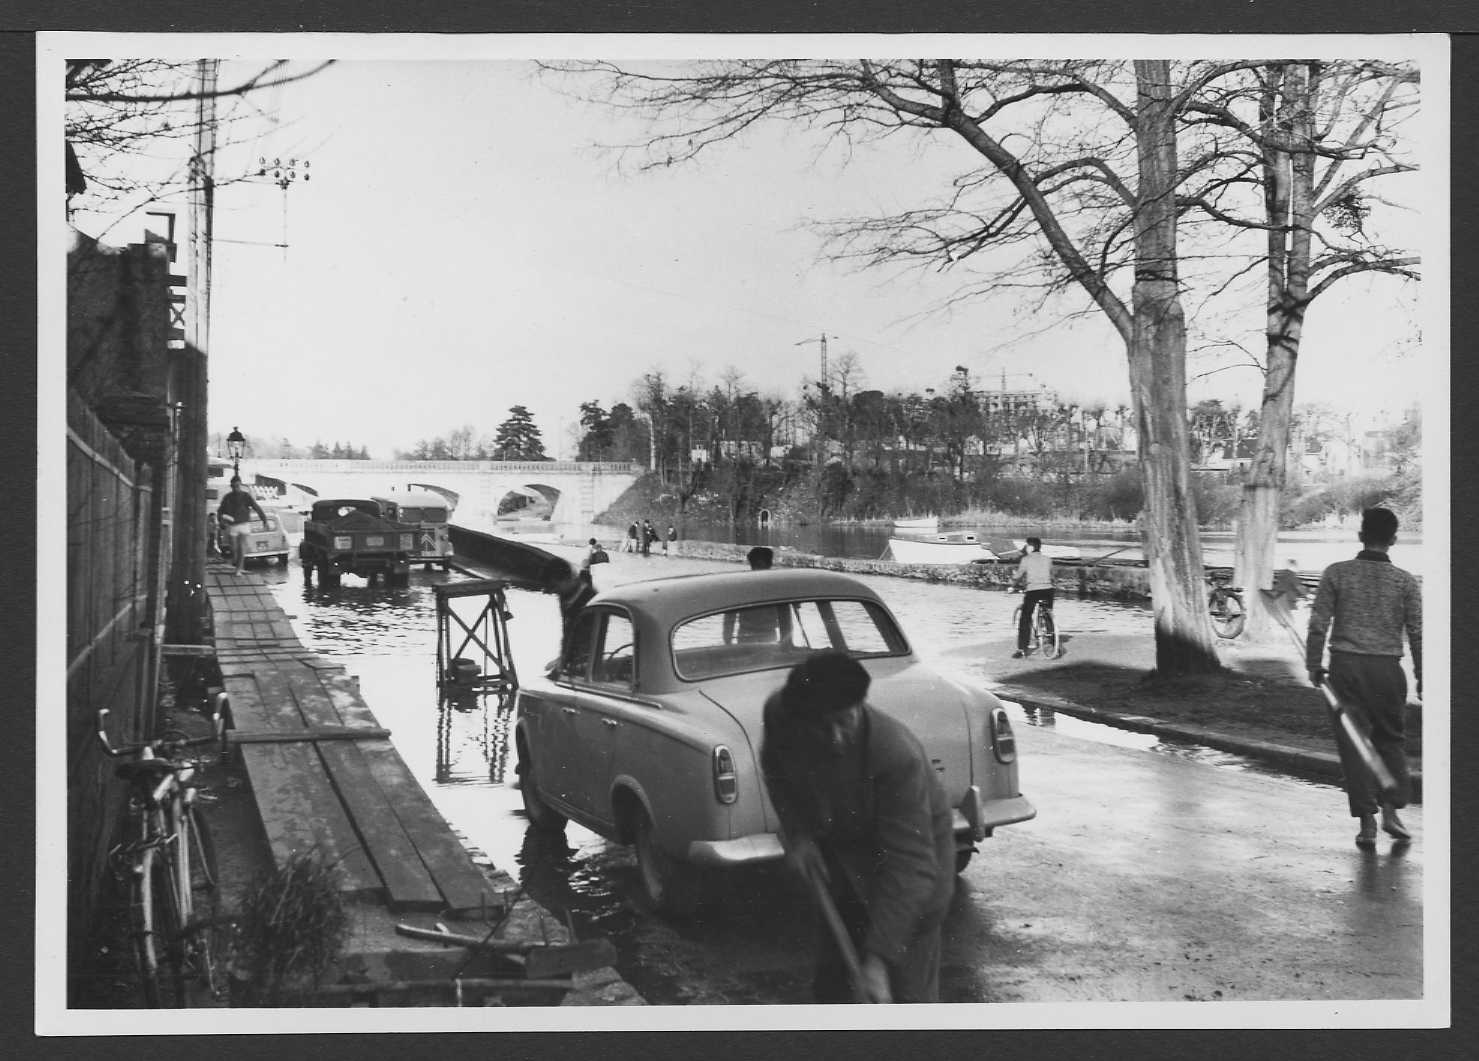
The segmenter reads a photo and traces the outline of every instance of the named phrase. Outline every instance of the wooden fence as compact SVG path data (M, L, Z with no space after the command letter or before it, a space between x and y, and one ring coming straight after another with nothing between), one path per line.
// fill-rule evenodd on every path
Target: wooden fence
M125 795L95 737L97 711L109 709L109 734L115 742L135 742L153 733L155 699L149 633L159 601L160 531L150 467L134 462L110 432L75 394L69 394L67 415L66 744L67 749L68 963L75 963L97 913L103 885L108 879L106 862ZM40 703L40 711L62 710L62 705Z

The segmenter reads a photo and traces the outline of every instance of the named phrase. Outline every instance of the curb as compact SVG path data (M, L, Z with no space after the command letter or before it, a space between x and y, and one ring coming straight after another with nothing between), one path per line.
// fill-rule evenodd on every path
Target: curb
M1303 778L1339 783L1343 776L1338 754L1312 751L1290 745L1233 736L1201 727L1162 723L1149 717L1109 711L1069 701L1037 694L1022 696L1010 683L994 686L993 692L1026 707L1051 711L1129 731L1198 744L1276 765ZM1422 772L1414 769L1410 775L1413 803L1422 802Z

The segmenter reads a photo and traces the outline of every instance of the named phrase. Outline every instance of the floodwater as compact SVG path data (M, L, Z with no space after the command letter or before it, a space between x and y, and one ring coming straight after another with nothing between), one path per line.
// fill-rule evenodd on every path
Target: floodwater
M460 706L439 703L435 680L437 633L433 585L459 580L459 574L416 570L408 588L369 587L351 576L335 591L303 586L297 563L263 572L305 645L344 664L359 680L363 696L439 809L469 846L481 851L546 907L569 912L578 931L611 937L622 954L650 953L653 932L664 932L661 921L638 913L632 853L572 824L562 842L527 830L510 750L512 707L491 697ZM893 609L919 655L969 681L990 686L989 662L978 651L988 631L1004 637L1019 597L999 591L865 575ZM1088 737L1107 746L1153 751L1245 772L1259 769L1235 756L1096 725L1049 712L1016 710L1014 722L1068 737ZM509 635L515 669L521 674L538 673L552 657L559 640L559 613L554 597L514 590L508 593ZM1060 622L1077 633L1151 634L1150 610L1138 605L1067 597L1059 603ZM613 554L613 563L597 568L598 586L674 574L735 569L720 561ZM686 1002L680 985L641 967L620 971L653 1001ZM481 598L461 598L454 602L464 624L475 625ZM478 658L475 649L462 649L462 628L452 623L452 653ZM805 902L785 907L805 932ZM802 998L806 986L800 979L786 990ZM579 551L551 545L551 550L577 558ZM762 1001L767 999L734 997L729 1001Z
M881 559L893 533L889 524L778 524L715 524L690 522L680 529L680 536L707 541L731 541L746 545L759 544L813 554L861 559ZM1140 531L1127 525L1124 529L1086 529L1049 532L1041 524L961 525L951 523L941 527L942 532L970 532L995 552L1010 551L1013 542L1037 535L1049 544L1076 547L1086 561L1104 558L1119 560L1143 560ZM1318 529L1281 532L1278 536L1275 566L1316 573L1332 562L1351 558L1360 547L1355 526L1343 529ZM1205 531L1200 535L1205 563L1214 566L1232 566L1235 534L1231 531ZM1421 535L1402 533L1392 555L1396 564L1421 575L1426 560ZM622 527L598 526L572 529L569 536L578 540L593 534L610 544L619 541L626 533Z

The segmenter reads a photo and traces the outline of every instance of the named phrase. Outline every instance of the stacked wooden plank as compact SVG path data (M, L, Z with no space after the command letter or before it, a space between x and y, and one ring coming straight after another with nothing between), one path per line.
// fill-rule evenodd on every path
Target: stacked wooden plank
M234 741L245 763L266 834L279 865L295 852L314 851L340 868L346 893L382 899L394 910L490 910L498 904L480 871L389 740L343 667L317 656L298 641L285 614L259 579L214 568L206 575L216 630L216 653L235 726Z

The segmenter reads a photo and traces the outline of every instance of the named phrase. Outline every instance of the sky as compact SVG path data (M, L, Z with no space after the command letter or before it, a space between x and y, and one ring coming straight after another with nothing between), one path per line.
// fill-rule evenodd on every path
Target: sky
M365 446L379 459L466 425L489 437L517 403L531 410L552 456L572 457L581 402L632 402L634 385L646 371L712 386L733 366L752 390L792 398L818 373L821 335L832 360L854 354L865 385L886 390L942 387L957 365L965 365L980 386L1050 387L1070 401L1115 404L1129 399L1124 345L1100 315L1072 324L1033 316L1005 299L939 310L958 283L952 274L865 270L826 262L813 222L919 205L922 188L932 198L971 153L945 137L912 148L899 142L844 155L812 133L766 126L697 162L641 173L597 145L637 140L642 128L610 109L570 97L568 82L538 76L529 60L486 56L571 54L515 48L357 38L279 38L215 37L182 52L240 57L221 66L223 84L261 66L257 56L340 57L338 64L304 82L255 94L219 152L210 346L210 428L217 433L238 426L253 438ZM1414 288L1386 279L1355 282L1310 315L1298 396L1368 413L1395 413L1422 393L1426 380ZM1193 381L1189 395L1256 405L1260 376L1244 368ZM310 161L287 190L252 176L262 157ZM138 238L140 223L78 215L78 228L121 242ZM1262 309L1251 306L1246 323L1256 341ZM1212 365L1194 360L1192 376Z

